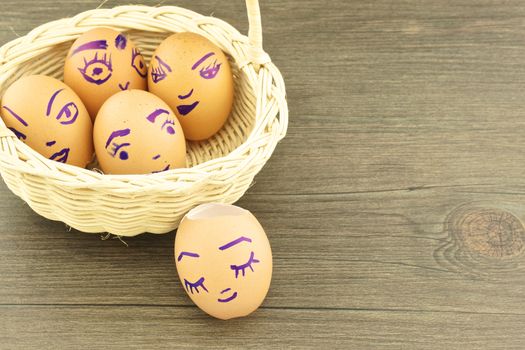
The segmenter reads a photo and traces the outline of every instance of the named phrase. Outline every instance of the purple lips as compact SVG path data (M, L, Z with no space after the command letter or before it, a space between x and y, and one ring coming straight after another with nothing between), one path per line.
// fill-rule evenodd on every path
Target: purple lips
M199 103L199 101L197 101L190 105L181 105L177 106L177 109L179 113L183 116L187 115L188 114L196 108Z

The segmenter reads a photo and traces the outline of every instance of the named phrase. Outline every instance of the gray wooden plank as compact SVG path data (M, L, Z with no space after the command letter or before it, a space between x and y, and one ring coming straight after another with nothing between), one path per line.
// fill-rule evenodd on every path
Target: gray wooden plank
M525 285L525 235L520 227L525 214L522 208L525 190L505 194L502 189L490 187L479 193L479 186L452 188L427 188L386 192L307 196L247 194L238 204L253 211L268 232L274 253L274 275L272 285L264 307L350 308L404 310L519 313L525 314L525 308L521 302ZM190 305L177 279L172 253L173 235L156 236L148 235L126 240L131 247L127 248L118 241L102 241L96 236L66 231L62 224L49 222L35 215L19 201L11 198L6 203L19 203L12 211L6 204L0 206L1 218L11 229L0 237L0 275L4 284L0 291L0 300L9 304L82 304L86 303ZM515 216L519 226L506 228L513 220L509 217L500 222L501 229L492 232L486 218L481 215L474 233L483 239L474 241L462 228L448 226L463 215L458 209L464 207L476 210L480 208L506 211Z
M12 306L0 308L3 317L0 320L2 346L12 349L34 348L45 349L70 348L111 349L136 349L151 348L153 344L156 349L189 348L205 348L320 349L400 349L522 349L525 320L521 315L451 313L430 312L426 313L409 312L359 311L282 310L278 309L260 310L250 318L225 322L211 319L197 312L194 308L174 307L152 307L148 308L129 306L118 307L90 306L69 307Z

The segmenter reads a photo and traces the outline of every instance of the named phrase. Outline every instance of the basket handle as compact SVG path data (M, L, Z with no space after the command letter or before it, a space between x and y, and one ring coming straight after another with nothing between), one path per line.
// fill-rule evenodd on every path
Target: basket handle
M267 63L272 62L269 56L263 49L263 43L262 26L260 8L258 0L246 0L246 4L248 13L249 27L249 31L248 35L250 44L250 49L249 53L251 61L258 66Z

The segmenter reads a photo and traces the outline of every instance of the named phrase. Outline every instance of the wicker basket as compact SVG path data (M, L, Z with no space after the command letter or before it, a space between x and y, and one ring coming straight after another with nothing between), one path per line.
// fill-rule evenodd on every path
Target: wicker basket
M231 62L235 81L235 101L233 111L225 127L209 141L188 144L187 158L189 167L150 175L104 175L98 172L48 160L17 139L0 119L0 172L9 189L24 200L37 213L49 219L60 221L80 231L95 233L106 232L122 236L133 236L145 232L166 233L176 228L185 213L199 204L209 202L233 203L243 195L272 153L279 141L286 135L288 115L283 78L262 48L262 33L258 0L246 0L250 25L249 37L244 36L226 22L177 7L122 6L111 9L98 9L84 12L74 17L48 23L35 29L25 36L8 43L0 48L0 96L13 81L25 75L43 74L62 79L64 59L73 41L83 33L95 27L104 26L127 32L148 61L158 44L173 32L191 31L205 36L227 53Z

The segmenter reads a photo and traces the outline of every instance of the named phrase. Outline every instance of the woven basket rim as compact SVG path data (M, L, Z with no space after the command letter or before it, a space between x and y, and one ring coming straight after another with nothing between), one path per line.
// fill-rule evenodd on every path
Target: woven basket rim
M0 162L2 167L9 168L21 173L31 174L48 177L51 182L55 181L62 186L73 187L80 187L118 188L129 190L134 187L140 188L162 186L166 189L181 190L198 182L211 180L215 177L220 178L219 170L207 171L206 167L215 162L224 163L237 158L235 168L242 168L244 162L238 162L238 158L250 162L249 145L257 143L261 143L260 139L269 138L264 147L274 147L286 134L288 119L288 111L283 78L277 67L271 62L270 57L264 52L260 63L252 61L238 62L239 70L247 74L270 74L274 83L281 88L267 91L271 94L284 94L275 116L272 121L279 124L279 130L268 124L262 124L263 120L256 118L252 129L243 143L238 146L226 155L209 160L189 168L172 169L165 172L154 174L136 174L122 175L102 174L95 171L49 160L16 138L0 118L0 140L7 137L9 142L13 142L14 148L29 156L35 161L31 163L0 150ZM219 23L235 35L233 39L244 45L249 45L249 38L228 23L218 18L203 15L193 11L176 6L164 6L154 7L142 5L127 5L104 9L94 9L82 12L72 17L60 19L43 24L33 29L26 35L13 40L0 47L0 76L7 72L3 68L6 63L5 52L15 47L23 51L24 43L29 42L34 43L50 28L70 26L92 16L111 18L123 13L144 14L151 16L156 13L160 15L168 13L184 13L204 24ZM62 42L67 42L73 40L85 31L93 28L86 26ZM129 26L118 25L113 27L123 31L142 29ZM265 132L265 128L271 128L272 134ZM61 179L55 178L59 170ZM172 181L172 177L178 177L178 181ZM75 181L64 181L65 177ZM147 178L147 183L140 183ZM254 91L256 97L258 92ZM259 67L264 68L258 71Z

